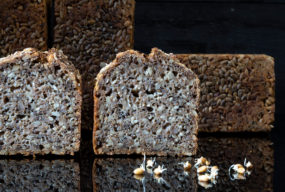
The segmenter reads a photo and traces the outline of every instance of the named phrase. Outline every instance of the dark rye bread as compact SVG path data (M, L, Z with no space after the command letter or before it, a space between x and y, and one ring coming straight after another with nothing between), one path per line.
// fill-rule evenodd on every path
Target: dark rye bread
M27 47L32 47L36 48L40 50L47 50L47 21L46 0L1 0L0 3L0 57L6 56L15 52L22 50Z
M82 128L92 130L93 124L93 92L96 76L100 69L113 60L118 52L124 51L133 48L133 29L135 0L54 0L56 24L54 28L54 38L53 47L60 49L66 54L71 62L79 69L82 76L83 84L83 97L82 120Z
M78 72L61 52L54 49L47 52L40 52L32 48L28 48L22 51L0 59L0 150L0 155L10 155L21 154L25 155L38 154L57 154L59 155L68 154L72 155L79 150L80 142L81 102L82 102L81 93L81 78Z
M53 161L45 160L0 160L0 191L76 191L80 192L80 173L79 164L71 160L51 160Z
M150 55L146 56L135 51L131 50L118 54L115 60L101 70L97 77L97 81L94 91L94 118L93 145L95 154L106 154L110 155L117 154L153 154L161 156L168 155L195 155L197 147L197 140L196 135L198 127L198 119L197 110L200 91L199 90L199 80L194 73L176 60L174 54L166 54L154 47Z
M273 127L275 107L275 85L274 60L272 57L265 55L227 54L183 54L177 56L181 63L192 69L199 77L201 84L201 97L199 111L200 122L199 123L199 131L204 132L236 132L247 131L251 132L270 131Z

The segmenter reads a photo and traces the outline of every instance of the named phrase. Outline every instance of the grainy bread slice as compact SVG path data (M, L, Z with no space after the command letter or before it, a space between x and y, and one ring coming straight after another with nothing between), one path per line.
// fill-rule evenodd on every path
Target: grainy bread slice
M51 0L1 0L0 3L0 57L3 57L18 51L22 50L27 47L32 47L36 48L40 50L46 50L47 48L48 31L47 26L47 6L46 2Z
M214 132L218 131L225 132L235 132L248 131L252 132L265 131L269 131L273 128L275 107L275 85L274 60L271 56L263 55L237 54L182 54L177 56L181 63L192 69L199 77L201 84L201 99L199 109L199 115L200 119L199 126L199 131L206 132Z
M199 81L196 75L190 70L176 60L173 54L166 54L154 47L149 57L132 50L118 54L116 59L111 63L100 71L97 77L97 81L94 91L94 121L93 142L94 152L97 154L140 154L144 153L149 154L155 154L160 156L167 155L191 155L195 154L197 146L197 140L196 135L198 127L198 122L197 109L199 97Z
M72 155L79 150L80 142L81 102L82 104L81 91L81 78L78 72L61 52L53 49L48 52L40 52L31 48L26 49L4 58L0 58L0 154L4 155L25 154L23 155L38 154L46 154L50 153L59 155L68 154Z
M51 160L53 161L45 160L9 160L5 159L0 161L0 180L1 182L0 187L0 191L73 191L80 191L80 173L79 164L71 160Z
M56 24L54 28L54 40L53 47L60 49L67 55L69 59L81 73L83 82L82 128L85 129L92 130L93 126L93 93L96 75L105 64L110 62L115 58L116 53L133 48L134 14L135 0L54 0L55 16Z

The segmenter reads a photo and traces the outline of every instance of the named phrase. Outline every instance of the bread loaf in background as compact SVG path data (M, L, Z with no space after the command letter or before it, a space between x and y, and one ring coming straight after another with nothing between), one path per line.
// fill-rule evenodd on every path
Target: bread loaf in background
M275 84L274 61L272 57L265 55L235 54L183 54L176 55L180 62L193 70L198 76L200 80L201 94L199 113L199 131L204 132L238 132L247 131L252 132L269 131L273 128L275 107Z
M66 54L71 62L79 69L82 76L83 84L83 97L82 120L82 128L92 130L93 124L93 90L96 76L100 69L115 58L116 53L127 50L133 47L133 32L134 12L135 0L54 0L55 20L53 47L64 50L62 51Z
M81 92L81 78L78 71L75 68L60 51L53 49L47 52L41 52L31 48L27 48L22 51L0 59L0 155L10 155L21 154L25 155L40 154L55 154L59 155L70 154L72 155L79 150L80 144L81 105L82 101Z
M197 147L197 140L196 136L198 128L198 119L197 110L200 91L199 88L199 80L194 73L176 60L174 54L166 54L154 47L150 55L146 56L135 51L131 50L125 52L119 53L114 61L101 70L97 77L97 81L94 91L94 118L93 145L95 154L138 154L157 155L161 156L168 155L195 155Z
M0 3L0 57L3 57L28 47L32 47L36 48L40 50L46 50L47 48L48 31L47 26L47 7L46 0L1 0Z

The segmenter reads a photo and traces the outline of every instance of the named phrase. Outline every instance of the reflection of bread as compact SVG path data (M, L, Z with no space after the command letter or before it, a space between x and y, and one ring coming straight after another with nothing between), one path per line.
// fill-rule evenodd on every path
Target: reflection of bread
M79 164L74 162L71 160L54 160L50 161L46 160L19 160L21 161L13 160L0 160L0 179L1 183L0 187L0 191L80 191L80 175Z
M22 154L26 155L37 154L72 154L79 150L80 142L81 101L80 76L78 72L68 61L61 51L57 51L53 49L48 52L39 52L32 48L28 48L7 57L0 59L0 119L0 155L9 155Z
M198 116L196 111L199 98L199 81L196 75L189 69L177 61L172 54L168 55L159 50L154 48L149 56L144 55L132 50L118 54L115 60L100 71L98 75L94 93L94 119L93 146L96 154L130 154L135 153L140 154L144 153L148 154L165 155L192 155L196 153L197 143L196 135L198 126L197 125Z
M160 177L156 177L150 173L151 169L147 169L145 174L141 176L134 176L133 173L134 169L138 168L143 161L143 158L96 158L94 159L92 175L93 185L93 191L143 191L143 183L144 183L146 191L185 191L195 192L197 191L196 176L196 172L194 167L188 172L183 172L183 166L179 164L181 162L190 161L193 166L194 160L190 157L179 158L169 157L157 157L156 161L159 165L163 165L168 169Z
M180 62L190 68L199 76L201 89L201 95L199 111L199 131L210 132L222 131L223 132L236 132L249 131L253 132L264 131L270 131L273 126L275 107L275 95L274 91L275 85L274 62L272 57L265 55L208 54L186 54L177 56Z
M92 130L93 124L93 92L96 75L105 64L110 62L115 58L116 53L133 48L134 14L135 0L58 0L54 0L55 23L54 32L54 40L53 47L60 49L67 55L69 59L81 73L83 82L83 96L82 119L82 128Z

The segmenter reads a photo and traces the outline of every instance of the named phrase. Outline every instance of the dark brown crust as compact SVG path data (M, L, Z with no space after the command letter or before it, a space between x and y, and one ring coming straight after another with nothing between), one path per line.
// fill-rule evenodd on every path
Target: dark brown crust
M134 40L134 17L135 1L133 0L122 1L94 0L81 1L73 0L54 0L56 26L54 28L54 40L53 47L60 49L68 56L70 61L74 63L75 67L80 70L83 82L82 88L83 94L82 121L82 129L92 130L93 124L93 96L94 80L101 67L100 64L110 62L114 59L117 52L128 50L133 48ZM113 9L113 4L117 4L117 8ZM95 33L89 37L88 32ZM70 29L66 30L68 24ZM74 41L78 46L74 46ZM115 36L120 32L121 35ZM126 5L122 3L126 1Z
M130 55L133 55L141 60L146 62L150 60L154 60L156 57L161 56L165 56L165 53L164 53L160 50L154 47L149 55L145 55L136 51L132 50L129 50L124 52L118 53L115 60L114 60L100 71L97 76L93 95L94 97L94 118L93 139L93 149L95 154L96 154L104 154L99 152L96 148L96 131L100 127L100 123L98 118L99 114L99 101L97 97L97 92L99 92L99 83L103 80L107 73L111 73L114 68L121 64L120 60L124 60L124 58ZM176 64L184 68L187 72L189 76L194 76L196 80L197 86L197 88L199 84L199 80L195 73L194 73L190 70L188 70L186 66L181 63L177 60L175 55L171 54L170 54L166 57L169 57L177 62ZM196 143L196 145L194 145L193 152L192 154L183 153L179 154L175 154L179 156L189 155L187 156L195 155L197 150L198 145L197 144L197 136L195 141L194 139L192 143ZM164 156L168 155L167 153L163 152L147 152L146 155L153 155ZM200 96L200 89L198 89L197 92L197 101L196 105L198 105ZM125 154L129 155L134 153L135 152L125 151L121 151L121 154ZM199 116L195 116L195 123L196 123L195 127L198 127ZM108 153L103 153L110 155L114 155L113 151ZM197 135L198 131L198 129L194 129L197 131L192 135ZM144 154L144 152L141 152L137 154Z
M79 116L79 118L81 122L81 110L82 100L81 81L81 77L78 70L68 61L66 56L60 51L55 50L57 49L52 49L49 51L42 52L37 50L33 48L28 48L21 51L15 52L15 53L4 58L0 59L0 66L4 65L8 65L11 63L13 63L18 60L27 55L38 58L39 57L42 61L43 63L47 63L49 67L50 66L54 65L54 63L58 63L63 70L67 71L68 75L72 79L75 86L76 87L80 97L75 98L80 104L78 107L78 112L75 114ZM80 122L78 128L79 130L79 136L78 141L75 146L75 150L70 152L70 155L74 155L74 152L78 152L80 148L81 127L81 123ZM19 151L15 152L9 152L8 156L9 155L21 154L26 156L29 155L35 155L35 154L31 152L22 151L18 152ZM59 155L64 155L68 152L60 153L56 151L52 151L49 153ZM47 154L43 152L41 153L37 153L37 155L43 155Z
M247 131L251 132L270 131L273 127L275 107L275 95L274 91L275 87L274 60L273 58L267 55L251 54L176 54L177 58L188 67L192 69L199 77L201 82L201 91L200 114L199 131L204 132L236 132ZM203 89L202 85L207 81L203 79L203 75L214 76L220 80L220 76L213 74L213 71L205 69L203 73L197 61L201 61L202 65L213 66L217 66L217 70L220 72L222 68L227 66L227 61L231 61L232 59L234 63L238 63L241 67L240 73L236 73L239 77L236 81L241 79L240 87L250 91L249 96L243 100L237 99L233 101L237 104L231 107L209 105L205 104L210 100L203 96L203 91L209 94L211 92L209 86L206 86L207 89ZM211 111L203 111L204 107L207 108L212 107ZM220 95L220 91L212 91L215 95L215 93ZM224 115L224 119L219 118L221 113ZM224 73L221 78L227 78ZM234 91L234 88L230 87L230 90ZM270 103L265 102L270 99ZM248 73L241 74L246 71ZM262 117L258 117L261 113ZM217 83L213 81L212 84Z
M40 50L47 50L47 40L48 36L47 21L47 13L46 0L39 1L37 0L1 0L0 3L0 57L8 55L21 50L27 47L34 47ZM5 31L8 27L11 30ZM9 36L13 39L8 39Z

